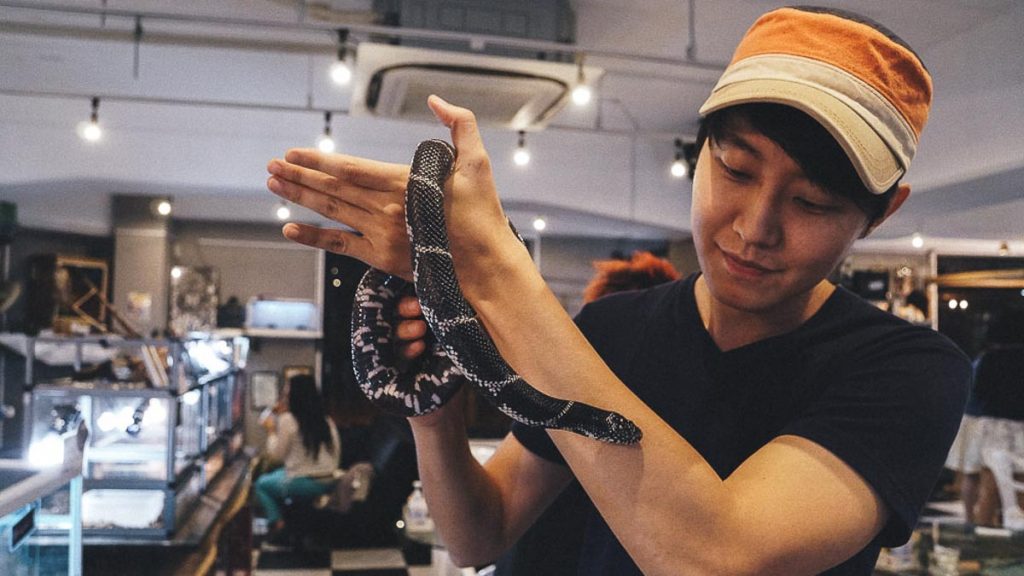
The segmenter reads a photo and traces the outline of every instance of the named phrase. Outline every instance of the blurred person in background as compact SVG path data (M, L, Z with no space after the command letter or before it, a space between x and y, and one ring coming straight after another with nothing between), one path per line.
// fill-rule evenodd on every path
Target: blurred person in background
M267 542L273 545L284 545L287 541L285 521L281 510L286 501L311 501L331 490L334 471L340 466L341 446L337 430L325 413L323 400L317 390L314 378L309 375L295 375L287 382L282 395L285 400L261 423L267 432L266 456L272 461L283 463L282 467L260 476L254 484L254 491L265 512L269 528Z

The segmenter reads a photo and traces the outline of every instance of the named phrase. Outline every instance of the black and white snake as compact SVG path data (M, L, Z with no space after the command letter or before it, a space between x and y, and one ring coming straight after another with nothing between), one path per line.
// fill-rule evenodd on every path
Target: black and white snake
M464 298L456 278L448 243L443 206L443 186L454 165L456 151L446 141L428 140L420 144L415 153L406 192L406 222L412 248L414 285L426 321L436 340L414 365L403 370L397 369L398 359L392 341L396 319L397 298L409 288L405 281L374 269L368 270L360 282L353 305L352 324L353 368L363 392L375 403L386 410L407 416L422 415L437 409L456 393L464 375L488 400L513 419L526 425L567 430L610 443L629 444L638 443L643 433L634 423L619 414L577 402L550 397L532 387L507 365L479 322L473 309Z

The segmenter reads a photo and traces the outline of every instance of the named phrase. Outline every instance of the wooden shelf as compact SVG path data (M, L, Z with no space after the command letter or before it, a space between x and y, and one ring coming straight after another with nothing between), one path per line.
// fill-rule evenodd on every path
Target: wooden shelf
M242 335L252 338L269 338L286 339L309 340L314 340L322 338L322 331L302 330L264 329L252 328L242 329Z

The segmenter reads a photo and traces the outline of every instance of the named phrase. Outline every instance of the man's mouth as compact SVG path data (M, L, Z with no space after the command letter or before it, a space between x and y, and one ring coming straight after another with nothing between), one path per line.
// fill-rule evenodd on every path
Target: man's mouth
M721 250L723 255L728 269L737 275L749 277L760 277L777 271L772 268L760 263L742 258L725 250Z

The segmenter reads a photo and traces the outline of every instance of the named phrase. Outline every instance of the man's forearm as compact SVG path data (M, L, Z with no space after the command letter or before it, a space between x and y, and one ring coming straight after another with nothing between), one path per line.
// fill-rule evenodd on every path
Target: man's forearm
M505 549L500 493L483 468L471 455L461 408L463 402L454 402L425 417L409 418L415 439L420 477L431 515L454 562L461 566L477 565L491 561Z
M625 387L596 354L534 269L518 254L508 251L508 260L497 259L490 261L496 272L469 290L473 305L505 359L529 382L550 396L575 400L622 413L639 425L645 435L640 446L605 445L567 432L552 431L554 441L604 517L641 568L656 573L665 567L707 573L708 555L714 554L715 537L722 534L729 500L721 479L692 447ZM680 542L680 530L691 535Z

